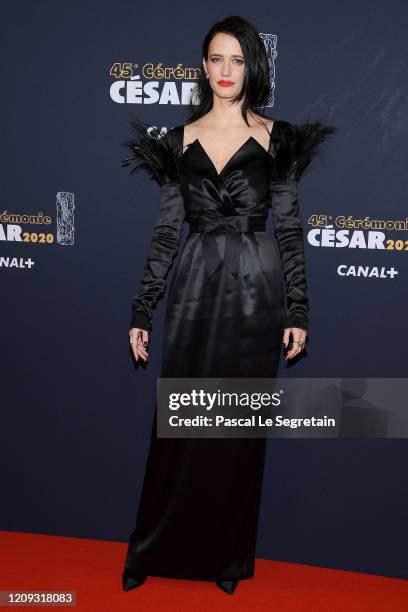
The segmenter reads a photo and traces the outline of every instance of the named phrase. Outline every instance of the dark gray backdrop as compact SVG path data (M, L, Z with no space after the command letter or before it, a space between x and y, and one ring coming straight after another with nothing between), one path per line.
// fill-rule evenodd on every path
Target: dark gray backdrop
M341 128L301 184L301 208L306 230L310 214L351 215L357 218L403 219L407 215L406 194L407 127L406 37L408 12L403 1L322 2L226 2L205 8L186 2L173 7L169 3L99 2L25 1L3 7L2 212L51 214L55 233L55 195L63 190L75 195L75 245L0 242L0 258L30 258L36 262L31 270L1 266L1 439L3 500L0 509L0 529L126 541L134 525L146 459L163 338L164 299L156 311L148 369L135 368L127 343L131 299L138 288L158 205L158 188L144 176L132 177L119 165L126 152L120 143L129 136L128 121L134 115L156 125L170 127L186 120L185 105L115 103L110 95L113 62L160 63L164 66L201 66L200 46L206 31L216 21L231 13L246 16L260 32L278 35L275 100L269 116L296 122L318 117ZM407 578L407 444L405 440L354 440L269 440L257 550L258 557ZM306 245L311 315L310 339L306 356L288 370L282 359L281 376L397 377L406 375L406 304L407 252L319 248ZM393 280L338 277L336 268L340 264L395 266L400 274ZM406 242L407 232L387 233ZM38 231L41 227L23 225L25 230Z

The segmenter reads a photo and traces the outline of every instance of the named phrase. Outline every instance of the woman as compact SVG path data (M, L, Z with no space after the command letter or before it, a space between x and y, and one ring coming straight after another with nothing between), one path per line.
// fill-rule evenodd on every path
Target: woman
M240 17L228 17L210 30L203 43L203 75L197 86L199 102L187 124L174 127L163 137L157 132L148 135L141 121L131 121L136 135L125 143L134 154L123 163L137 162L131 171L143 169L160 185L160 207L140 289L134 300L129 335L136 361L148 359L149 333L152 329L152 311L166 290L166 278L178 250L184 221L190 228L172 277L165 318L162 377L276 377L282 344L287 347L291 336L294 344L285 357L289 360L302 353L308 332L308 312L302 223L298 215L297 182L314 155L318 144L336 129L317 122L296 126L282 120L272 120L258 110L269 98L269 66L265 48L255 28ZM226 592L232 594L239 580L254 576L255 549L266 439L226 438L156 438L157 414L155 410L149 452L136 526L130 538L122 585L125 591L143 584L147 575L213 581ZM269 207L272 211L276 241L264 230Z

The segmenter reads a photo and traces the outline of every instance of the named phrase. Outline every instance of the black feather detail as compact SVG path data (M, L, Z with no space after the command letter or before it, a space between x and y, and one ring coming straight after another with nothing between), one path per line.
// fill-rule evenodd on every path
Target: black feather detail
M142 170L146 172L151 180L156 181L160 186L166 183L179 181L180 173L180 161L181 157L173 134L171 129L163 135L159 129L151 126L145 122L135 118L128 121L133 132L133 136L122 143L122 146L129 148L133 155L121 161L122 167L126 167L131 166L130 174Z
M274 180L279 181L299 181L308 166L317 155L319 146L331 135L337 132L338 128L334 126L326 125L320 121L309 121L305 123L297 125L281 120L280 122L280 129L272 132L273 141L276 147L276 154L272 159L271 166L271 170Z

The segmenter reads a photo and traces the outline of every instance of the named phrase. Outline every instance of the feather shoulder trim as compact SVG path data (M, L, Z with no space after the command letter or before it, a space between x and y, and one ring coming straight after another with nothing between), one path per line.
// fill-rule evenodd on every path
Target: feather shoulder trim
M165 183L174 182L178 182L180 177L180 164L181 156L177 141L177 131L174 127L163 135L159 129L151 126L145 122L135 118L129 121L130 126L133 133L131 137L124 141L122 145L126 147L132 152L132 156L122 160L122 167L131 167L130 174L142 170L146 172L150 179L157 182L160 186Z
M337 132L338 128L334 126L327 125L320 121L311 121L301 124L293 124L279 119L279 129L275 132L274 127L272 131L272 141L276 154L272 156L271 169L272 175L276 181L299 181L306 169L317 155L321 144L331 135Z

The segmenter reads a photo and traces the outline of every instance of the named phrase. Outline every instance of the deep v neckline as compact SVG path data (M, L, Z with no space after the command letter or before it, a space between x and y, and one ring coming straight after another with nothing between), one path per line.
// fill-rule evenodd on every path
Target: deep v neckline
M265 149L263 145L260 144L258 140L251 135L238 148L232 155L223 167L219 173L214 163L204 147L203 146L198 137L194 140L188 145L186 151L182 152L182 157L188 153L189 149L194 145L198 145L208 161L218 178L220 178L223 174L227 168L241 151L249 142L254 141L267 155L270 150L272 135L276 121L277 120L273 120L271 132L268 131L269 134L268 149ZM184 135L185 127L183 124L182 135L182 148L184 145Z

